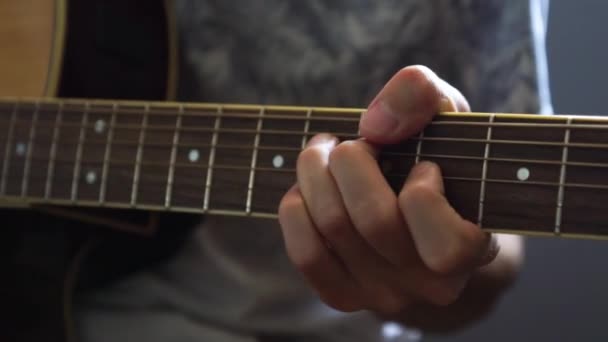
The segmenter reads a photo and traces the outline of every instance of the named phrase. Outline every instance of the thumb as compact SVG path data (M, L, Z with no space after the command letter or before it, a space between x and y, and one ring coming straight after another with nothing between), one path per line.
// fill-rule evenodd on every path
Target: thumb
M376 144L392 144L406 139L423 129L431 120L436 113L444 111L469 111L469 106L463 95L453 87L441 79L432 71L428 68L423 66L409 66L401 70L392 77L372 102L360 120L359 129L361 136Z

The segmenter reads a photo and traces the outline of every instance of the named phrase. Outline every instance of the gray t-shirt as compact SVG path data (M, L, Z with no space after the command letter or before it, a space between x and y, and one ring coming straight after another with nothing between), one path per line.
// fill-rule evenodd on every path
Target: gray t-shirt
M413 64L425 64L462 91L475 111L542 113L551 113L544 52L546 0L327 0L293 1L270 0L242 1L208 0L177 0L175 6L179 27L181 64L179 100L296 105L364 107L398 68ZM371 313L344 314L326 307L304 283L287 259L278 225L275 221L238 218L208 217L174 257L156 268L131 275L115 285L82 298L78 307L80 332L85 341L253 341L258 332L298 336L284 341L414 341L420 336L415 331L377 321Z

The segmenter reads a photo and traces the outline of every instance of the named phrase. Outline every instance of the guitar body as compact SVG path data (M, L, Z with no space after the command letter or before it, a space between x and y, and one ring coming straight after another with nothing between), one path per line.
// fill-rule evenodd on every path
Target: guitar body
M3 44L0 50L1 59L0 68L0 96L53 97L164 100L173 99L176 89L176 40L170 4L162 0L142 2L138 1L115 1L25 0L21 1L7 1L0 3L0 40Z
M149 100L169 100L175 97L177 71L176 35L170 1L100 0L81 1L71 0L21 0L0 2L0 96L134 99ZM21 208L1 201L0 218L3 222L0 243L0 265L4 273L0 296L3 307L0 316L0 340L23 341L64 341L70 337L69 297L74 284L67 281L79 270L75 262L94 232L108 234L107 227L122 228L140 233L149 228L149 213L98 209L76 210L52 207ZM132 260L121 260L120 245L126 251L130 248L147 247L152 239L123 233L115 233L119 242L114 259L105 261L112 263L130 265ZM102 257L89 252L89 258L93 264ZM100 281L95 274L90 274L90 282Z
M3 45L0 49L0 94L4 95L25 96L33 96L54 95L55 86L51 80L56 78L56 73L60 69L53 53L62 51L63 34L61 28L56 28L58 17L55 6L60 10L61 5L45 0L26 0L22 1L4 1L0 3L0 41Z
M0 96L106 99L173 100L176 92L177 58L177 38L170 1L159 0L142 2L138 1L110 1L94 0L85 2L65 0L48 1L36 0L26 0L17 2L3 2L0 6L0 40L6 44L0 50L3 56L0 66L0 84ZM81 211L70 216L84 218ZM0 202L4 208L10 204Z

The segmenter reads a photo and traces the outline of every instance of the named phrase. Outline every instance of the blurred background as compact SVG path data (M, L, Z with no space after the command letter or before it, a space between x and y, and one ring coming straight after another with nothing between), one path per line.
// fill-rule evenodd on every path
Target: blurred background
M456 336L445 338L427 336L427 341L568 341L608 341L608 266L608 241L595 241L561 240L546 238L528 239L527 260L521 279L514 288L505 298L494 314L481 324ZM550 4L547 46L554 112L560 114L608 115L608 90L605 85L608 78L608 47L606 43L608 2L597 0L552 0Z

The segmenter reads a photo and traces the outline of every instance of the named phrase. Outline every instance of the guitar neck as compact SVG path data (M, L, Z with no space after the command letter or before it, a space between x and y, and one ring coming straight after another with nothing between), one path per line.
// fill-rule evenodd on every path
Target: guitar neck
M358 121L363 109L317 108L241 105L60 99L22 99L0 98L0 203L48 204L153 210L275 218L279 201L285 192L295 181L295 164L298 155L310 137L320 132L330 132L342 140L357 139ZM378 159L387 181L398 192L412 166L423 159L438 163L443 173L447 198L461 215L489 231L587 238L605 238L608 234L608 177L604 176L608 161L608 121L599 117L549 116L481 113L441 113L418 135L398 144L384 147Z

